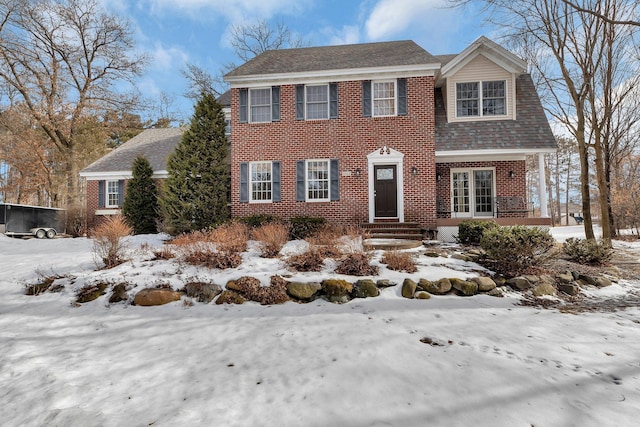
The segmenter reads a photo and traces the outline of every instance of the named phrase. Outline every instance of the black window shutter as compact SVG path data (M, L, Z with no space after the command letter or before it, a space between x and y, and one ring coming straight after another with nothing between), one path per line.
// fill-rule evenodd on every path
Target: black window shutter
M305 160L300 160L296 162L296 201L306 201L306 182L305 177L306 173L305 166Z
M272 202L281 202L281 165L280 161L272 161Z
M330 159L330 200L335 201L340 200L339 177L339 159Z
M247 123L248 119L248 89L239 89L239 123Z
M248 186L249 188L249 164L246 162L242 162L240 165L240 203L248 203L249 201Z
M362 112L364 117L372 117L372 111L371 88L371 81L366 80L362 82Z
M278 86L273 86L271 91L272 95L272 121L279 121L280 119L280 87Z
M304 93L305 89L304 85L296 85L296 97L295 104L296 116L296 120L304 120L304 106L305 98Z
M329 86L329 117L332 119L338 118L338 83L331 83Z
M400 78L397 80L398 92L398 115L407 115L408 111L407 102L407 82L405 78Z
M123 180L119 180L118 183L118 206L122 207L124 202L125 185L125 181Z
M105 182L104 180L100 180L99 182L98 180L98 207L100 208L104 208L105 206Z

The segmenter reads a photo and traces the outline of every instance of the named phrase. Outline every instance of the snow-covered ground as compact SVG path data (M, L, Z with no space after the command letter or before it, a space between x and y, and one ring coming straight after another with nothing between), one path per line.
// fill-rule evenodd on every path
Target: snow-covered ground
M253 275L267 283L272 274L290 274L278 260L261 260L253 249L245 254L241 268L229 272L207 271L175 262L149 263L149 250L162 244L161 236L139 236L128 239L133 260L109 271L96 271L88 239L16 240L0 236L0 425L8 426L464 426L636 426L640 415L640 309L570 314L518 305L517 294L505 298L440 296L425 300L403 300L398 286L384 290L379 298L357 299L341 306L320 300L307 304L221 306L194 302L192 307L180 301L156 308L107 303L107 296L78 307L73 304L75 288L100 279L136 283L141 287L168 282L178 288L185 280L209 278L220 284L240 275ZM469 277L482 267L457 260L421 257L419 272L408 275L381 269L381 277L399 281L403 278ZM74 275L74 285L64 278L65 291L34 296L24 296L24 285L39 275ZM640 290L640 283L624 281L599 291L603 298ZM551 230L558 240L580 235L582 227L562 227ZM315 273L292 276L309 282L328 275ZM640 244L625 244L628 249L640 251ZM436 345L424 344L420 339L429 337ZM300 242L289 244L288 250L295 251Z

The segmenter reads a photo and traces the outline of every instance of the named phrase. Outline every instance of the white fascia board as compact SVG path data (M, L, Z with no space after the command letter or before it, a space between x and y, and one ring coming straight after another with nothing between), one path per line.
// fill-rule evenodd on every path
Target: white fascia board
M326 70L320 71L291 73L269 74L230 77L225 79L232 88L243 87L256 87L268 85L280 85L296 83L321 83L358 80L411 77L428 76L435 76L436 72L440 69L440 63L400 66L345 69Z
M439 151L435 151L436 163L464 162L483 161L508 161L525 160L527 155L535 155L541 153L553 153L557 150L549 147L542 149L500 149L478 150Z
M473 59L481 54L487 58L511 73L520 74L525 73L527 69L527 63L523 60L494 42L482 36L442 68L441 78L445 78L455 74Z
M88 181L103 180L126 179L132 179L132 171L111 171L109 172L81 172L80 176L87 179ZM168 177L168 172L164 170L153 172L152 179L162 179Z

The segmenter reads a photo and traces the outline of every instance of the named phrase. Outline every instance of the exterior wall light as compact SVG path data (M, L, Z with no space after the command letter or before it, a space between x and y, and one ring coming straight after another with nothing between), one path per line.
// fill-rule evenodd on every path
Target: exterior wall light
M509 178L513 179L515 176L515 175L514 171L509 171Z
M414 175L414 176L418 174L418 170L416 166L413 166L411 170L412 175Z
M436 175L436 181L441 181L442 177L442 176L440 172L437 172Z
M356 168L355 171L355 176L360 176L361 174L361 170L360 168Z

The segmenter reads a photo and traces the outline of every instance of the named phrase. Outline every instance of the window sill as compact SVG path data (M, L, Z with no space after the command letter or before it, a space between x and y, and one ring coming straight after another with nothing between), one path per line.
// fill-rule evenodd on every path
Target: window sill
M120 210L119 207L107 207L109 208L105 208L99 209L95 211L95 215L118 215L122 214L121 208Z

